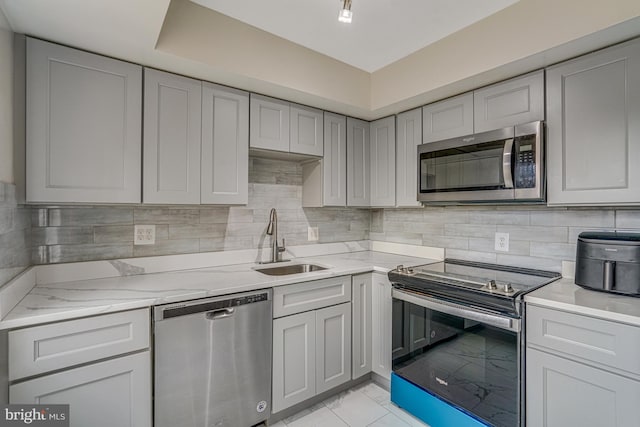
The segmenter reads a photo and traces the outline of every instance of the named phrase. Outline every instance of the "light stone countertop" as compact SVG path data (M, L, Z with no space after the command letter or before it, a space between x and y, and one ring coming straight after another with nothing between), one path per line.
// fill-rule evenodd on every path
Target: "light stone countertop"
M113 312L148 307L155 305L254 290L338 276L364 273L373 271L385 273L399 264L411 266L436 262L439 260L371 251L362 251L298 258L292 263L313 263L328 267L327 270L283 276L269 276L258 272L253 269L268 266L251 263L168 272L61 282L36 285L0 322L0 330L31 326L38 324Z
M632 325L640 327L640 298L588 290L574 284L574 278L564 278L529 293L525 297L525 303L574 313Z

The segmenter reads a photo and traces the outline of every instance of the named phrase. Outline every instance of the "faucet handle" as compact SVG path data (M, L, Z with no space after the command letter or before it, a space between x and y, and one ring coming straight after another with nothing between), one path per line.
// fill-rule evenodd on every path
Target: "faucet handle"
M282 246L278 246L278 252L284 252L286 249L285 244L285 240L283 237L282 242Z

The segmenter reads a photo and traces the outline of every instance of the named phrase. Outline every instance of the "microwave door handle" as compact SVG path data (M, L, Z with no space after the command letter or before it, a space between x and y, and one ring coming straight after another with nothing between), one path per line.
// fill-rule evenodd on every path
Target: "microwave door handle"
M513 146L514 138L510 138L505 140L503 151L503 175L505 184L505 188L514 188L512 172L512 166Z

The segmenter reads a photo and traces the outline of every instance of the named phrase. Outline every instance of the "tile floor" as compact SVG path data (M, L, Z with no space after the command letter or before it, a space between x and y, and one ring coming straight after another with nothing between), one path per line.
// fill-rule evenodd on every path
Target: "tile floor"
M390 393L371 381L329 398L321 403L272 425L272 427L395 427L423 427L428 426L390 402Z

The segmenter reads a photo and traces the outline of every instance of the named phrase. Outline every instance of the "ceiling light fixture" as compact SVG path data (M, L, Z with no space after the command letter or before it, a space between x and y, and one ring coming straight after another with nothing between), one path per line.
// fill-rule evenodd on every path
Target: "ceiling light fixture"
M351 0L343 0L343 6L339 13L338 18L339 22L347 23L351 23L352 21Z

